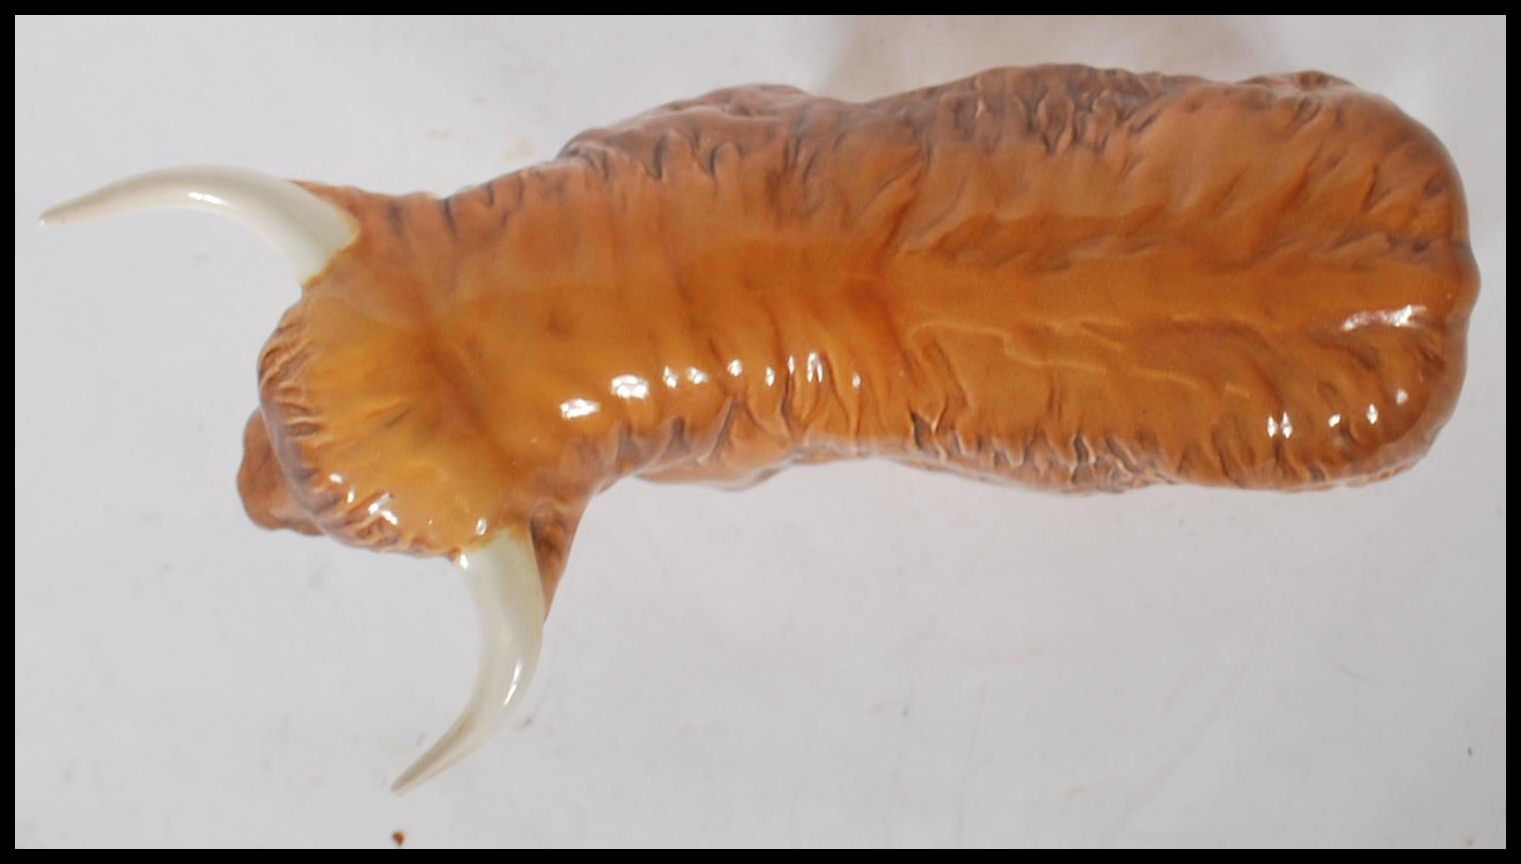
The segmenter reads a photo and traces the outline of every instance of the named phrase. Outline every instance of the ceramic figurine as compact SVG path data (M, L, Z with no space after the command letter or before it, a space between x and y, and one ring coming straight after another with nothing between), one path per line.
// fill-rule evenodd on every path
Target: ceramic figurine
M440 772L482 742L523 693L537 656L543 622L588 500L623 477L746 487L792 464L867 457L1055 491L1117 491L1165 482L1297 491L1382 479L1417 462L1453 410L1464 375L1466 326L1478 286L1459 177L1440 142L1389 102L1319 72L1231 83L1069 66L993 70L961 81L856 105L773 85L722 90L575 137L555 159L440 199L423 193L396 197L217 168L171 169L118 182L46 213L48 224L149 207L191 207L222 213L258 231L290 260L302 289L259 357L259 405L247 422L239 489L252 520L372 549L451 558L468 577L482 617L484 648L476 690L455 725L396 782L404 790Z

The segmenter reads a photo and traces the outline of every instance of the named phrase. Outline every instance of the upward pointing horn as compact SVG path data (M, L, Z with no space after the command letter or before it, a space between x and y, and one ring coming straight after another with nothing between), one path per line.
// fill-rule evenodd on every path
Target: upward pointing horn
M203 210L220 214L249 227L286 256L301 284L324 270L334 255L357 238L358 226L349 214L292 182L246 169L208 166L188 166L150 172L123 179L45 211L39 219L44 226L70 223L137 210L174 208Z

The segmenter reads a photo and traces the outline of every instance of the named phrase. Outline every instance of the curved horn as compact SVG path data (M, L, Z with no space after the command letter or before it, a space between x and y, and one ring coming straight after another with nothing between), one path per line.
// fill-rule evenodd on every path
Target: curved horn
M43 212L39 220L44 226L69 223L136 210L171 208L197 209L220 213L252 229L286 256L302 284L325 269L332 256L358 237L357 223L349 214L294 183L247 169L197 166L165 169L123 179Z
M477 680L469 701L449 730L395 781L391 789L398 794L408 791L464 758L488 739L524 693L538 659L545 612L545 599L534 547L526 532L507 531L483 548L458 556L457 565L465 576L480 617L482 645Z

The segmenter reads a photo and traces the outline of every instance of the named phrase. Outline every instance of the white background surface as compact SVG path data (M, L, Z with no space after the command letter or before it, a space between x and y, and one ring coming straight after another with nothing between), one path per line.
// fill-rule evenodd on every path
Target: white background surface
M409 846L627 844L885 845L1504 844L1506 839L1505 487L1505 21L1492 20L1089 20L18 20L16 24L16 845L385 845L401 829ZM1162 487L1119 496L1062 499L867 462L794 470L743 494L627 482L595 501L582 526L525 710L482 752L404 799L386 785L452 718L472 682L477 635L463 585L443 562L377 555L250 524L234 491L258 350L297 291L283 263L251 233L203 214L153 213L43 233L34 218L46 206L128 173L183 163L226 163L386 192L450 191L551 156L573 133L725 85L771 81L843 98L866 98L951 80L989 67L1053 61L1235 78L1316 67L1386 96L1433 129L1452 152L1468 191L1482 284L1463 399L1426 461L1375 487L1296 496Z

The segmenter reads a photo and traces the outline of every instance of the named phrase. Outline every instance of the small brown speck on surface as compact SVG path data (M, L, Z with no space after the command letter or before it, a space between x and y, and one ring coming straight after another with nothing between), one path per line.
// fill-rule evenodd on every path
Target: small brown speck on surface
M397 830L391 834L391 838L397 847L400 847L404 845L406 838L404 831Z

